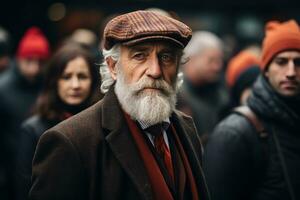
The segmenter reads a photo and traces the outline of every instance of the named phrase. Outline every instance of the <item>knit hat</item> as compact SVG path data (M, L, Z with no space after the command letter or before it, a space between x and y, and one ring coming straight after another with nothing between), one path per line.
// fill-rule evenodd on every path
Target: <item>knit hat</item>
M239 53L230 60L226 71L226 82L229 88L231 88L235 85L237 80L243 72L247 71L246 70L254 65L259 65L259 60L257 56L250 52L246 50L244 50Z
M118 43L122 43L124 45L133 45L142 42L151 40L167 40L172 42L182 48L184 48L192 37L192 30L188 26L181 22L172 18L150 11L143 11L142 10L138 11L132 12L118 16L109 21L105 28L103 38L104 49L108 50Z
M265 70L267 66L271 61L274 57L277 54L285 50L300 50L300 30L299 26L295 20L290 20L282 23L275 21L271 21L266 24L265 31L265 37L263 41L262 55L261 62L261 70Z
M17 57L20 58L28 58L33 57L41 59L46 59L49 57L50 53L49 47L49 43L47 39L40 29L36 27L30 27L25 33L19 44L17 51Z
M245 89L250 88L251 88L254 83L259 75L261 71L258 65L251 65L240 74L235 83L232 87L230 91L231 92L231 96L232 106L238 106L240 103L240 99L242 94Z

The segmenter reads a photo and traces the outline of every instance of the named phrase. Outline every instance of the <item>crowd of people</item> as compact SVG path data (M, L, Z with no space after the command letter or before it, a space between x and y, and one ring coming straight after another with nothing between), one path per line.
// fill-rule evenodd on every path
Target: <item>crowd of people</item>
M0 120L1 124L0 147L0 200L21 200L110 199L215 200L295 200L300 199L300 134L300 71L300 27L295 20L266 22L263 42L242 47L227 59L224 55L224 43L221 37L206 30L193 30L185 23L158 9L147 9L116 15L108 21L101 37L89 30L77 29L54 49L43 30L35 26L28 28L20 40L14 53L8 31L0 26Z

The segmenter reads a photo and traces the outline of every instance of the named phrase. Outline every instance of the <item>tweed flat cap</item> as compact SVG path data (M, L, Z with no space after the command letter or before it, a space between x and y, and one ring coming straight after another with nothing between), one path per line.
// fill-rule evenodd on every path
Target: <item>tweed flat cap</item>
M125 45L133 45L142 42L150 40L168 40L178 45L183 49L187 44L191 38L192 34L192 30L188 26L181 22L172 18L162 15L156 13L151 11L136 11L132 12L118 16L109 21L105 28L103 36L103 44L105 49L108 50L118 43Z

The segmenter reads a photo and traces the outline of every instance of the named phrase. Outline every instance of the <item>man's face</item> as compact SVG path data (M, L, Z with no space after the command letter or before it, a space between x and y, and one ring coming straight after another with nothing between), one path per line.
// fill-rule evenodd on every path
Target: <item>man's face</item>
M221 50L213 48L215 49L206 49L202 51L202 52L191 57L187 64L185 66L185 71L187 76L191 82L197 85L199 85L213 83L219 80L222 69L223 63L223 54Z
M146 43L137 45L131 47L121 46L121 53L120 64L122 67L127 84L131 84L139 81L142 77L146 76L152 79L161 79L165 81L171 85L175 82L177 74L178 66L179 61L180 57L178 54L178 50L169 44L160 42L153 43ZM145 91L150 91L155 88L145 88Z
M270 64L266 72L265 71L265 75L268 79L271 85L275 90L277 92L281 95L287 97L292 97L298 95L299 95L300 89L300 52L298 51L285 51L278 54L277 54Z
M122 46L120 59L118 63L116 63L116 72L115 76L116 80L116 84L115 91L124 110L136 120L145 121L151 124L159 123L166 118L169 117L175 106L176 100L176 94L175 90L176 86L176 79L179 61L181 56L180 51L167 43L158 42L156 43L146 43L130 47Z
M36 58L19 58L18 61L18 66L21 73L28 81L33 82L34 82L39 75L41 70L41 66L42 64L41 60L40 60Z

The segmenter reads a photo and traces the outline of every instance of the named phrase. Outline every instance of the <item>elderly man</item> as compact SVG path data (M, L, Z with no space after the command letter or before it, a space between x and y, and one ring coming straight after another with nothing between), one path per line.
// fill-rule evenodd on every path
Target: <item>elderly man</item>
M300 94L300 31L299 26L293 19L284 23L274 22L269 22L266 27L266 35L263 42L261 62L261 74L255 83L250 96L247 101L248 106L231 115L218 125L209 141L205 152L204 161L205 171L209 187L210 187L213 200L275 200L279 199L292 200L300 199L300 139L299 135L300 131L300 108L299 104Z
M37 200L94 199L171 199L208 199L208 194L201 167L201 145L191 118L184 115L174 109L176 97L176 78L183 49L191 38L191 29L184 24L171 18L148 11L138 11L114 17L106 26L103 41L105 62L101 69L104 80L102 89L110 88L103 99L88 109L51 129L46 132L41 138L38 145L33 163L33 182L30 194L31 199Z

